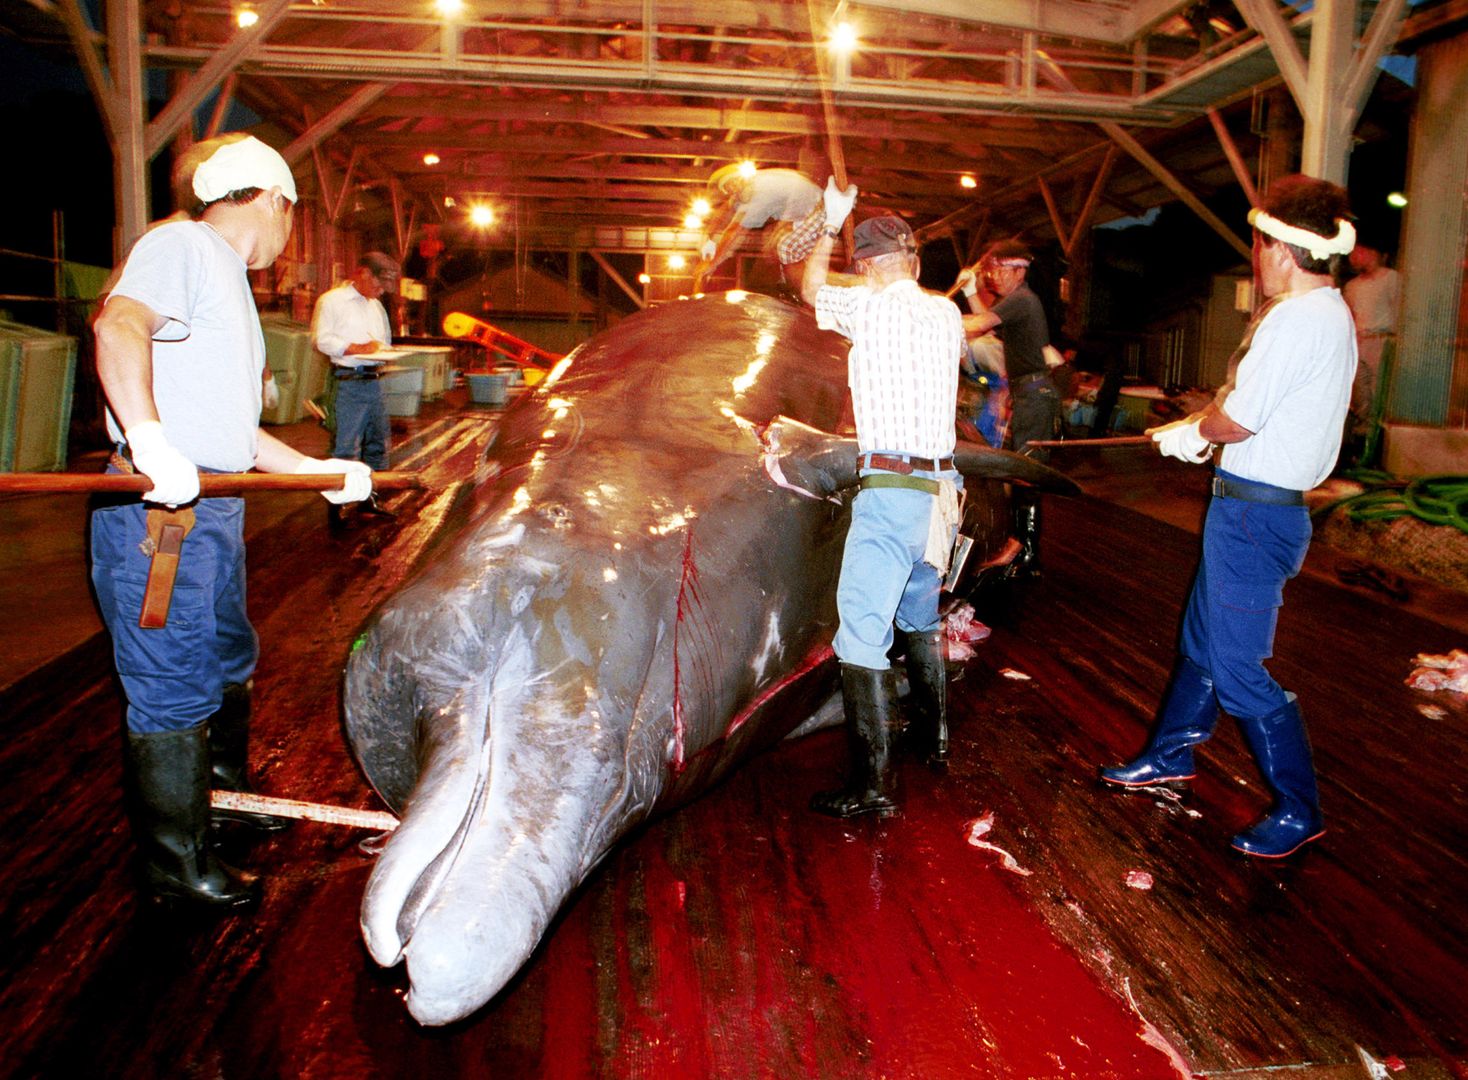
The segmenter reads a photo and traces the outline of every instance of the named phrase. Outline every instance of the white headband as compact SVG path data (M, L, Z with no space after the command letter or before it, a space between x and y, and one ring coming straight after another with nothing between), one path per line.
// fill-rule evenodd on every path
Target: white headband
M1346 255L1350 253L1356 244L1356 235L1353 225L1345 219L1337 219L1338 230L1335 236L1328 238L1281 221L1258 207L1249 211L1248 222L1261 233L1308 251L1312 258L1322 260L1334 254Z
M1030 264L1030 260L1024 258L1012 257L1008 258L990 260L990 265L999 267L1020 268L1027 268Z
M278 187L291 204L297 202L297 189L290 169L280 153L252 136L222 146L195 170L192 185L194 193L206 205L221 199L233 191L251 188L269 189Z

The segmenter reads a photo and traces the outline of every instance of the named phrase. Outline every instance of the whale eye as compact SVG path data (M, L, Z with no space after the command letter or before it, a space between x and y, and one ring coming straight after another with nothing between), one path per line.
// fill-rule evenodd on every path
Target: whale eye
M554 527L559 529L568 528L571 524L571 510L563 504L557 503L547 503L538 507L538 513Z

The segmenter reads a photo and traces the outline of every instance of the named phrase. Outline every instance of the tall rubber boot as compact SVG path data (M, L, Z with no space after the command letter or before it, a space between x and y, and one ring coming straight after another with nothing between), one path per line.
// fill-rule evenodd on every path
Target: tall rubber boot
M810 809L842 819L869 813L887 816L897 812L896 783L892 768L893 747L897 727L895 674L890 668L872 669L843 663L841 667L843 700L850 756L847 784L842 789L818 793L811 798Z
M1134 788L1190 780L1196 776L1192 748L1210 738L1216 725L1219 709L1212 678L1205 670L1185 656L1180 656L1161 712L1147 744L1141 755L1127 764L1102 768L1099 777L1108 784L1124 788Z
M253 794L254 790L249 783L247 771L252 683L225 684L221 706L207 721L207 726L213 786L221 790ZM288 827L289 819L263 814L231 810L211 809L211 818L215 823L232 822L242 824L261 832L276 832Z
M1015 576L1040 576L1039 539L1041 519L1040 510L1040 495L1016 487L1012 489L1011 499L1016 539L1020 542L1022 550L1010 565Z
M1232 839L1232 847L1248 855L1269 858L1283 858L1324 834L1315 773L1303 719L1295 696L1290 693L1288 704L1265 717L1238 720L1261 772L1275 799L1271 812L1260 821Z
M127 733L125 764L132 788L134 831L147 884L155 896L205 908L228 909L246 906L258 900L262 889L257 877L234 870L215 856L208 845L210 771L208 743L204 725L180 731L142 734Z
M911 707L910 742L932 767L945 766L949 753L949 740L946 703L946 686L947 676L941 628L933 631L907 633L905 665L909 681L908 701Z

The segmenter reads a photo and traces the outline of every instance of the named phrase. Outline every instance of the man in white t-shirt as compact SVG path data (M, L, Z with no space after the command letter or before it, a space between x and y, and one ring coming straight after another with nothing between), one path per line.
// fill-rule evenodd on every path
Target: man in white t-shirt
M796 223L806 217L822 200L821 188L802 173L792 169L778 168L761 169L746 177L739 174L736 166L727 166L714 175L710 185L727 200L707 230L707 237L700 251L701 261L695 271L695 288L701 287L702 282L731 254L746 233L763 228L773 222Z
M891 761L897 728L895 676L887 657L896 627L903 631L914 716L913 737L933 765L947 759L946 678L938 598L957 526L957 493L962 481L953 465L958 372L966 344L960 312L953 302L919 287L918 258L912 231L899 217L883 216L863 220L854 229L853 261L862 283L850 287L828 283L832 243L855 200L855 187L840 193L831 181L824 194L825 225L805 263L801 296L814 307L818 325L849 338L848 376L857 431L860 490L854 499L837 592L839 626L832 645L841 666L843 702L851 752L846 786L813 796L811 809L842 818L873 812L886 815L898 809Z
M153 485L140 499L118 499L94 511L91 520L92 579L128 704L125 769L131 793L133 825L146 881L157 898L214 908L242 907L259 897L259 882L221 863L208 844L210 786L243 787L248 736L248 692L259 649L245 610L243 499L200 497L200 472L247 471L344 474L342 489L322 493L331 501L361 500L371 493L371 472L361 463L307 458L260 428L264 342L247 272L270 266L287 245L297 193L290 169L276 151L250 137L201 143L191 184L195 219L174 221L150 230L136 242L95 323L97 368L108 406L107 425L118 448L108 471L143 473ZM180 534L176 574L161 626L150 586L154 550L167 550Z
M1303 718L1295 695L1279 686L1263 663L1270 656L1284 585L1302 566L1312 529L1302 495L1328 477L1338 457L1356 362L1355 335L1350 313L1334 283L1340 257L1350 252L1355 240L1346 193L1336 185L1296 174L1276 181L1250 216L1262 293L1275 301L1255 328L1230 390L1198 414L1150 432L1163 454L1198 464L1210 459L1215 443L1223 446L1204 527L1202 561L1188 602L1170 688L1146 749L1133 762L1100 770L1103 781L1119 788L1141 788L1190 780L1194 777L1193 747L1211 737L1220 707L1236 718L1275 801L1270 813L1231 840L1234 848L1254 857L1283 858L1324 834L1317 785Z

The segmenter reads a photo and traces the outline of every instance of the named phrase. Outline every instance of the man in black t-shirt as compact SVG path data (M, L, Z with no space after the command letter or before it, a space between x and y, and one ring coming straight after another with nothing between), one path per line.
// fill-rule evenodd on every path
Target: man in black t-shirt
M1024 281L1032 256L1024 246L1014 241L1001 241L990 248L979 264L989 289L999 298L990 308L978 298L976 284L970 278L963 287L973 314L965 317L965 331L972 337L992 331L1001 339L1012 404L1011 432L1013 449L1022 454L1030 441L1052 439L1058 412L1058 398L1042 353L1050 340L1042 303ZM1048 459L1048 452L1038 447L1029 454L1043 461Z
M1024 281L1033 257L1027 248L1015 241L1001 241L990 247L979 264L988 289L998 298L991 308L978 297L977 283L970 277L962 285L973 314L964 317L965 332L972 337L993 331L1002 343L1011 403L1010 431L1013 449L1044 462L1049 458L1048 448L1026 449L1030 442L1053 439L1060 404L1042 352L1049 343L1049 331L1041 301ZM1031 573L1038 571L1039 504L1034 499L1017 489L1013 496L1017 530L1025 548L1016 569Z

